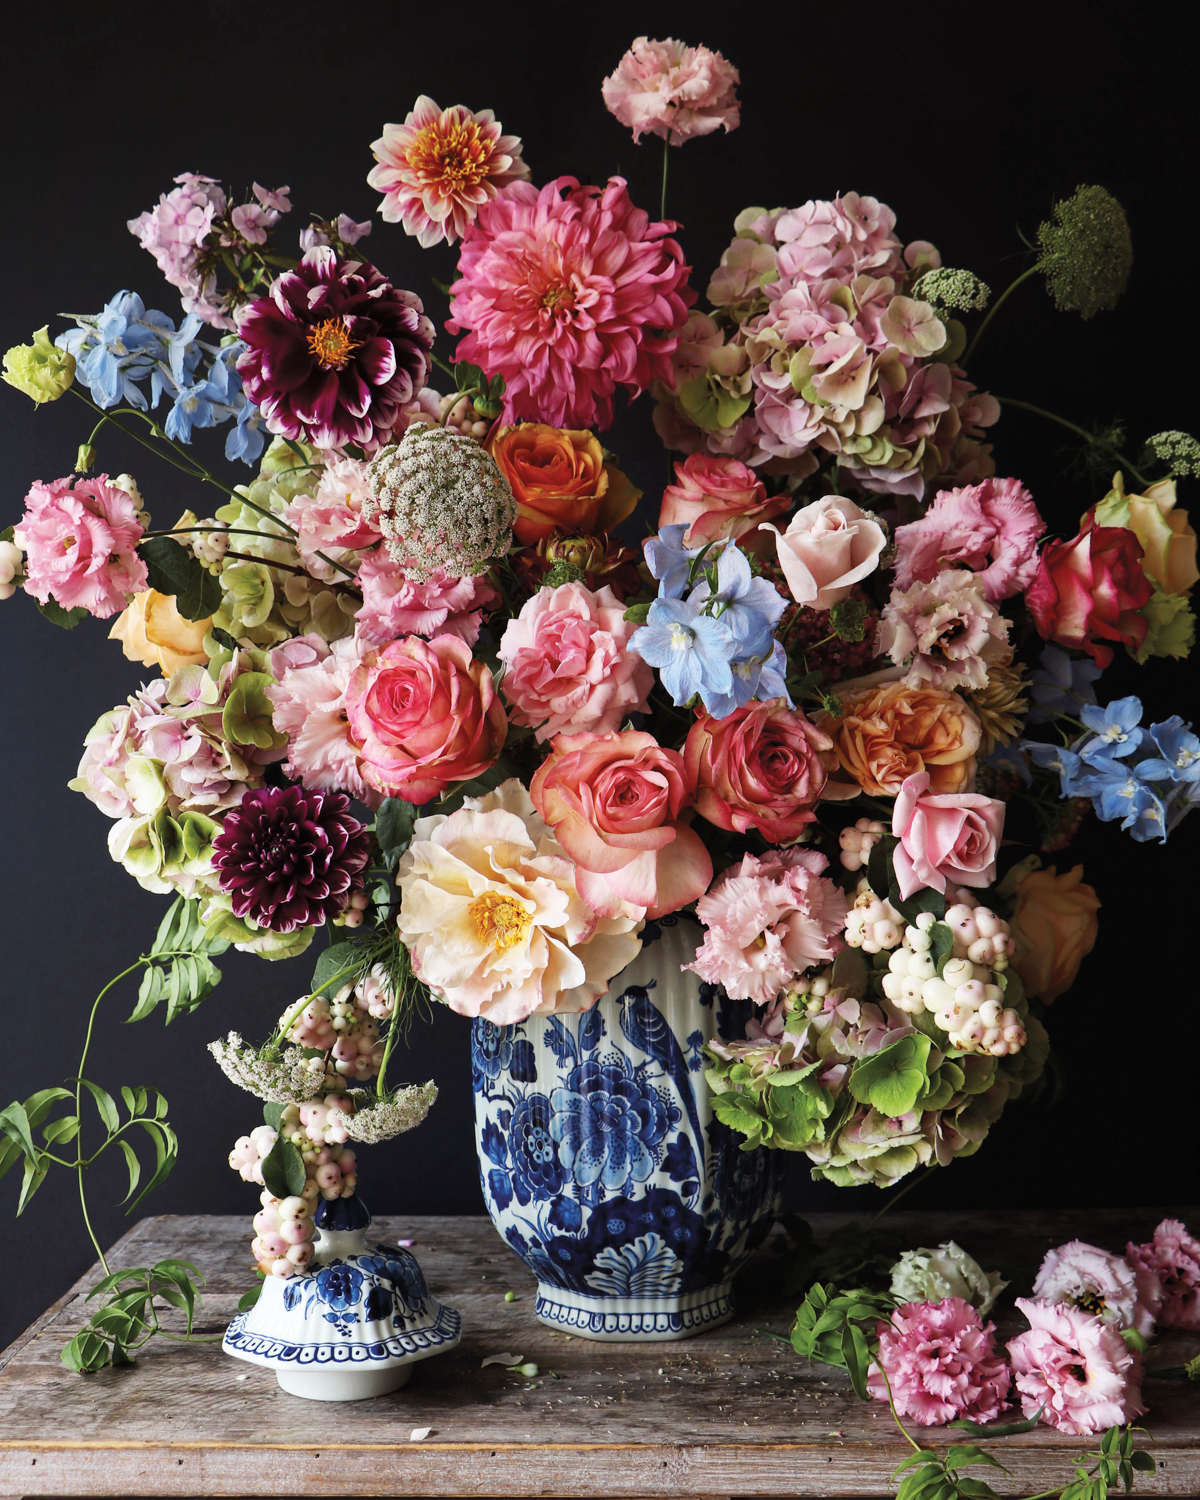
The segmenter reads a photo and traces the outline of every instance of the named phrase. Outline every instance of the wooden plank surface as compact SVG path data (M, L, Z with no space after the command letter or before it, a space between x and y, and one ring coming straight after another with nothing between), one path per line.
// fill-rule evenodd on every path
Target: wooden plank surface
M888 1475L906 1451L884 1405L857 1401L842 1373L804 1362L770 1335L787 1333L794 1307L776 1295L778 1262L769 1245L742 1275L736 1321L698 1339L651 1345L598 1344L550 1331L533 1318L533 1280L483 1218L383 1218L374 1225L380 1239L411 1238L433 1291L462 1312L464 1333L459 1349L419 1364L408 1387L388 1397L342 1405L307 1402L280 1392L272 1373L227 1358L216 1345L161 1344L142 1353L136 1366L79 1378L60 1366L58 1349L81 1325L95 1269L0 1357L0 1495L253 1496L487 1495L506 1496L880 1496L893 1492ZM894 1215L890 1225L900 1247L954 1237L988 1268L1000 1267L1013 1283L997 1318L1005 1338L1023 1326L1010 1297L1026 1290L1047 1247L1076 1236L1119 1249L1129 1237L1145 1238L1164 1213L1187 1217L1185 1209L1135 1211ZM252 1279L247 1219L229 1217L143 1219L114 1249L113 1267L182 1254L204 1269L209 1283L197 1331L220 1334ZM1146 1424L1159 1472L1137 1478L1139 1495L1200 1495L1200 1391L1194 1386L1150 1380ZM1095 1444L1042 1430L992 1443L1012 1475L992 1480L1005 1494L1029 1494L1066 1482L1075 1455ZM1175 1333L1156 1341L1150 1363L1178 1364L1200 1351L1200 1336ZM480 1363L501 1350L521 1354L542 1370L532 1381ZM818 1239L849 1216L813 1215ZM428 1426L431 1435L414 1444L410 1430Z

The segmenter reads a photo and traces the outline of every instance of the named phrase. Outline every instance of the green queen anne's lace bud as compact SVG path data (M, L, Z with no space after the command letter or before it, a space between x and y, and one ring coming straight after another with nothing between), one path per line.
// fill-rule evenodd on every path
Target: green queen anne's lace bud
M927 301L939 310L980 311L985 309L990 299L990 288L971 271L949 267L937 267L924 273L913 287L913 296Z
M39 404L60 398L73 384L76 365L74 356L57 348L49 338L47 325L34 333L32 344L12 346L3 356L3 379Z
M1155 434L1148 439L1146 445L1150 452L1166 466L1172 476L1200 477L1200 442L1189 434L1178 430L1169 430Z
M1046 277L1049 292L1061 309L1079 312L1086 321L1098 311L1114 309L1127 283L1133 256L1129 227L1122 205L1100 186L1080 186L1071 197L1054 205L1053 218L1039 226L1038 239L1042 254L1038 265Z

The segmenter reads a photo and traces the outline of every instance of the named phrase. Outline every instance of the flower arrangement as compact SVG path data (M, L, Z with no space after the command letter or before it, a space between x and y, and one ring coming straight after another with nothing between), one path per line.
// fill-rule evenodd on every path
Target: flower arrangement
M420 100L373 144L381 217L427 245L458 246L444 360L423 303L366 257L372 223L317 218L300 231L298 259L276 248L291 189L255 189L241 205L215 179L188 173L129 226L184 302L176 319L125 290L53 339L45 328L4 356L4 379L38 403L70 396L91 412L74 475L36 483L0 541L0 596L24 590L56 626L108 618L127 658L159 673L93 726L73 786L111 820L109 851L146 890L172 898L134 1014L194 1008L220 976L213 961L229 945L274 961L305 953L320 929L329 937L308 990L259 1048L233 1035L212 1049L226 1075L265 1102L265 1122L237 1140L230 1165L264 1191L253 1250L263 1275L293 1276L309 1263L314 1205L355 1190L355 1149L419 1123L437 1090L387 1086L395 1040L429 1000L499 1024L592 1006L638 950L642 923L693 906L705 930L694 972L757 1009L745 1041L712 1043L707 1074L719 1118L755 1145L802 1152L829 1182L883 1185L976 1151L1009 1102L1037 1085L1048 1055L1046 1016L1095 940L1098 899L1079 869L1042 868L1089 809L1141 840L1166 838L1200 797L1200 740L1178 715L1147 724L1137 697L1099 703L1097 683L1120 647L1139 662L1191 652L1196 539L1174 481L1200 468L1200 444L1183 432L1154 434L1138 466L1100 438L1117 478L1066 536L1017 478L997 476L989 436L1003 410L967 374L977 342L1017 283L1041 273L1057 302L1088 317L1116 301L1132 256L1123 211L1102 188L1080 188L1041 229L1033 262L967 334L991 291L923 240L902 241L892 209L859 193L740 215L701 305L675 222L635 205L624 180L535 182L520 141L483 111ZM640 39L603 86L606 105L635 135L656 134L670 150L739 121L736 68L707 48ZM212 515L155 521L135 479L93 472L110 424L223 496ZM66 1141L81 1131L79 1090L44 1091L3 1111L3 1168L25 1160L24 1206L54 1159L30 1131ZM638 535L637 491L601 440L620 400L641 398L675 462ZM951 1297L936 1317L967 1410L990 1419L1010 1390L980 1319ZM124 1355L144 1329L95 1324L75 1344L77 1368ZM226 474L205 467L190 445L205 428L226 427ZM1042 1344L1070 1335L1057 1313L1033 1335L1016 1383L1034 1381ZM899 1359L930 1332L926 1314L889 1332ZM89 1084L112 1145L125 1127Z

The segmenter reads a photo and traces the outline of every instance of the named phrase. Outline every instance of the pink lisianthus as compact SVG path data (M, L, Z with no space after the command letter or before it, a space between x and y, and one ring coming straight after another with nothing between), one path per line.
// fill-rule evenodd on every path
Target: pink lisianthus
M654 222L630 201L624 178L613 177L605 187L581 187L576 179L563 176L539 190L523 181L512 184L483 206L464 235L447 330L465 334L455 358L474 362L506 381L504 421L533 420L568 429L611 426L617 386L636 396L655 380L672 380L671 356L695 295L688 283L689 270L669 221Z
M137 517L135 502L127 492L109 484L107 474L88 479L61 479L49 483L35 482L26 498L26 512L14 529L14 541L26 552L24 590L44 604L52 599L65 610L83 608L98 618L108 618L124 609L130 596L147 588L147 569L136 549L145 529Z
M740 108L736 95L739 71L718 52L701 45L692 48L670 37L660 42L644 36L637 38L602 86L603 99L610 112L632 131L636 143L644 132L653 134L676 146L695 136L709 135L722 126L728 132L740 124Z
M381 646L401 635L417 635L429 639L440 634L456 636L472 648L479 637L483 611L499 603L499 595L483 575L457 579L438 567L425 582L413 581L382 547L363 556L359 569L358 580L363 592L363 602L356 619L357 635L368 645Z
M830 495L805 506L793 516L784 532L769 524L762 529L776 533L778 558L794 600L814 609L828 609L846 597L853 586L875 570L887 541L886 531L873 516L848 499Z
M560 735L533 777L529 790L535 806L578 868L576 878L581 893L597 913L610 916L633 907L640 916L657 917L674 911L701 896L712 877L712 863L699 837L688 825L690 799L679 752L660 747L651 734L628 730L623 733Z
M1042 1422L1070 1435L1083 1436L1128 1423L1144 1412L1140 1387L1141 1363L1128 1349L1118 1330L1078 1308L1049 1301L1018 1298L1016 1304L1032 1325L1029 1330L1009 1342L1007 1349L1023 1413L1028 1419L1040 1410Z
M382 540L382 535L368 519L373 496L365 475L366 463L348 458L334 458L323 471L315 493L295 495L284 513L285 520L296 529L295 545L309 571L323 581L331 581L338 571L317 555L320 551L343 563L347 549L356 550L372 547Z
M1050 1302L1072 1305L1120 1331L1131 1328L1145 1339L1153 1335L1156 1315L1162 1303L1163 1290L1157 1274L1152 1270L1135 1266L1124 1258L1078 1240L1052 1248L1044 1258L1033 1287L1034 1296Z
M866 1383L875 1400L887 1402L889 1385L898 1414L925 1426L939 1425L961 1418L983 1423L994 1421L1006 1405L1011 1379L1004 1357L995 1350L993 1323L984 1323L977 1309L957 1295L935 1303L907 1303L895 1309L889 1321L878 1323L879 1349L877 1363L872 1365Z
M918 581L929 582L949 563L978 572L986 597L994 603L1025 590L1032 583L1038 567L1037 541L1046 527L1026 487L1015 479L986 479L982 483L940 493L922 520L897 528L896 587L906 590Z
M536 728L539 743L559 734L606 733L616 730L628 713L645 710L654 672L627 644L637 625L624 620L624 607L607 585L595 592L574 581L553 589L543 587L525 603L518 616L508 622L497 651L506 668L501 688L513 711L513 723Z
M794 847L757 857L748 853L737 866L729 867L697 903L697 914L708 930L692 964L686 966L706 981L723 985L730 997L769 1005L789 983L808 968L832 960L840 950L849 906L845 894L829 879L821 877L829 861L818 852Z
M522 159L520 137L505 136L491 109L475 113L461 104L442 110L431 97L421 94L403 124L385 124L381 138L371 144L377 163L366 178L369 185L385 193L378 209L386 222L399 222L426 249L444 240L452 245L474 221L480 208L510 183L528 178L530 172Z
M1166 1219L1157 1226L1151 1242L1139 1245L1131 1242L1127 1245L1126 1258L1135 1269L1156 1275L1162 1288L1162 1302L1157 1316L1160 1327L1200 1330L1200 1242L1190 1235L1181 1221Z
M788 508L791 499L786 493L768 499L764 483L753 471L737 459L696 453L675 466L675 483L664 489L659 518L659 530L668 525L682 523L689 527L681 542L686 548L698 547L714 541L739 538Z
M930 773L921 771L906 778L898 791L893 812L892 833L901 840L893 853L893 866L901 898L906 900L923 887L945 892L949 883L976 888L988 887L995 878L997 853L1004 826L1006 803L974 793L928 795Z
M358 636L328 644L315 633L289 640L270 653L271 668L277 682L264 689L273 706L272 721L277 732L288 735L287 773L311 790L343 791L374 808L383 798L363 779L360 747L353 737L347 720L346 695L350 677L360 662L366 645Z
M913 687L926 682L947 689L982 688L987 684L989 665L1012 655L1008 643L1009 623L986 598L980 577L962 569L939 572L930 583L918 582L906 591L894 591L880 619L875 642L876 653L887 655L898 666L909 664L904 681Z

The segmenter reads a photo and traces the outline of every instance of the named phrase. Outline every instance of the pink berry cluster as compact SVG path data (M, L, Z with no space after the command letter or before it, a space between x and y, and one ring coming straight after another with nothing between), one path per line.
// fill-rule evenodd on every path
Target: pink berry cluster
M348 984L331 999L315 996L295 1020L287 1034L287 1040L296 1045L329 1054L327 1073L336 1079L364 1082L378 1074L384 1050L379 1022L391 1014L391 1000L385 998L383 982L378 976L368 975L358 991Z
M306 1268L311 1262L314 1251L313 1241L315 1230L313 1214L318 1192L310 1178L301 1194L278 1199L264 1187L260 1201L262 1206L253 1221L255 1234L251 1249L259 1268L266 1274L287 1278Z
M859 881L854 902L849 913L843 936L847 945L871 954L890 950L899 946L903 938L904 918L887 900L877 897L865 878ZM846 863L847 853L842 852L842 863ZM857 857L855 850L850 857Z
M887 830L882 822L860 817L853 826L843 829L839 836L840 853L839 858L843 867L852 872L867 867L871 850Z
M352 929L362 926L364 915L369 905L369 897L365 891L355 891L351 896L348 904L339 916L333 919L335 925L344 926Z

